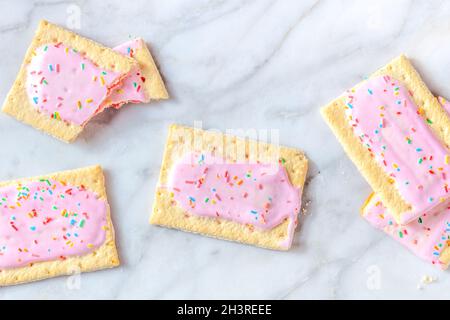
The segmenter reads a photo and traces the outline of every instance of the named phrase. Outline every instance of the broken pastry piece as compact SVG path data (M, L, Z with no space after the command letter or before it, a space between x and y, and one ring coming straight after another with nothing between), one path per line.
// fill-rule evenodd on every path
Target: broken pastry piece
M100 165L74 170L61 172L38 177L22 179L0 183L0 286L13 285L53 277L114 267L120 264L115 244L114 235L106 193L103 173Z
M129 76L123 80L120 86L112 91L105 102L106 107L110 106L115 108L119 108L123 105L129 103L146 103L152 100L157 100L168 99L169 97L163 81L156 65L144 40L140 38L136 38L114 48L113 50L136 60L139 65L131 71Z
M201 234L212 237L240 242L277 250L288 250L291 246L301 204L301 197L307 171L307 160L304 154L298 150L250 140L224 134L175 125L170 128L150 223L163 226Z
M24 122L57 138L67 142L73 141L83 129L87 121L103 109L102 103L115 87L137 67L136 61L94 42L46 21L41 21L31 44L28 50L16 80L7 96L3 106L2 111Z
M445 111L423 82L417 72L406 57L400 56L372 76L338 98L322 109L322 114L349 156L369 183L374 191L398 223L403 224L416 220L425 212L438 212L449 205L450 195L447 188L450 176L450 154L447 146L450 145L450 119Z

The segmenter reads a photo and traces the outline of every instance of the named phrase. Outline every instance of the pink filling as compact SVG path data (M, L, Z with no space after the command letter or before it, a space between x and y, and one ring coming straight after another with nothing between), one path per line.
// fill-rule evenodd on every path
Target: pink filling
M104 70L98 67L86 57L75 50L67 47L60 43L55 45L45 45L37 49L28 68L27 85L27 92L31 102L39 111L47 114L52 118L79 125L83 125L95 115L108 107L120 108L125 103L144 103L150 100L146 95L144 88L146 79L139 68L134 69L127 75ZM136 51L142 49L145 44L143 40L139 38L127 42L114 48L119 53L132 57ZM108 104L105 104L107 96Z
M197 154L188 154L175 165L170 174L168 189L173 192L175 201L190 214L213 218L220 218L254 226L267 231L277 226L289 218L291 223L289 230L288 239L283 245L289 247L291 242L301 204L300 191L291 184L284 166L267 164L227 163L222 160L211 155Z
M110 89L119 84L123 76L122 74L101 69L86 57L73 49L67 47L60 43L55 45L50 44L39 47L36 51L27 69L28 73L26 86L28 95L32 104L41 112L45 113L54 118L78 125L83 125L100 110L101 104L109 93Z
M355 90L348 92L346 97L347 113L351 125L362 143L385 171L392 179L402 197L412 205L412 210L402 215L402 223L406 223L420 217L423 213L446 205L449 197L447 181L449 159L447 150L433 134L427 123L432 124L431 120L422 118L420 109L415 105L411 98L412 93L407 91L400 82L387 76L380 76L366 81Z
M105 242L105 227L107 223L107 202L99 199L96 194L87 190L83 187L70 186L58 181L50 180L43 180L14 186L8 186L0 188L0 269L7 269L23 266L30 263L60 259L64 259L69 256L80 256L90 253Z

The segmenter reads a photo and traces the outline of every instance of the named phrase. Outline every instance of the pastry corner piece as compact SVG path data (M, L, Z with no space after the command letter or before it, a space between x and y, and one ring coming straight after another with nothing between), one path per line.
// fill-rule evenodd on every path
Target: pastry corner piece
M216 132L176 125L172 125L169 130L160 176L155 196L150 222L152 224L173 228L217 238L278 250L288 250L291 246L301 204L301 197L307 172L308 162L303 152L293 149L241 138Z
M71 142L78 136L89 119L102 110L101 105L104 99L130 72L136 65L135 61L97 43L42 19L27 51L18 75L3 104L2 111L31 126L66 142Z
M0 286L14 285L54 277L115 267L120 264L115 244L114 231L110 215L110 210L107 200L103 173L100 165L67 171L36 177L4 182L0 182L0 205L2 209L0 215Z
M375 193L372 193L365 202L361 210L362 217L370 223L374 227L383 231L394 239L399 242L417 256L442 269L447 269L450 262L450 210L449 208L433 214L423 214L420 218L405 225L401 225L396 222Z
M438 101L430 92L408 59L402 54L383 68L321 109L321 113L348 155L397 221L402 224L414 220L427 210L437 210L447 204L449 198L446 190L449 159L447 154L450 143L450 120Z
M151 54L150 50L148 46L142 38L138 38L135 40L138 44L137 48L133 56L139 64L139 68L141 69L144 76L147 80L144 84L145 89L147 92L150 99L157 100L162 100L169 99L169 95L165 86L163 80L156 64Z

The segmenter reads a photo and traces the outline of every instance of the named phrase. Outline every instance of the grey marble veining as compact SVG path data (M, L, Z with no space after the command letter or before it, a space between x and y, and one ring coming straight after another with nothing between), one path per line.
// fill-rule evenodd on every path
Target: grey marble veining
M0 180L41 174L99 163L106 169L107 186L122 264L119 268L82 275L78 278L58 278L25 285L0 289L0 298L121 298L265 298L284 299L307 298L343 299L348 298L449 298L450 276L415 257L391 239L371 227L359 217L359 208L370 190L320 117L318 108L399 54L407 53L434 93L450 97L450 3L446 1L325 1L253 0L119 1L2 1L0 5L0 97L5 97L15 77L38 22L41 17L62 25L76 26L73 19L79 12L79 33L112 47L125 41L131 36L141 36L149 43L165 79L172 98L164 102L128 106L118 111L108 111L98 116L74 144L66 145L4 115L0 115ZM190 125L201 120L204 128L231 129L279 129L281 144L304 149L310 160L310 170L303 202L309 204L297 232L292 250L286 253L270 251L147 225L168 125L173 122ZM417 286L423 275L435 276L437 281L419 290Z

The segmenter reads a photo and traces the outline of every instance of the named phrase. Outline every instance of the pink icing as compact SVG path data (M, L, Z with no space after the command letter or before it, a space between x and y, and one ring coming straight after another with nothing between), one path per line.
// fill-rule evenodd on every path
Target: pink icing
M55 119L60 119L64 121L78 125L83 125L92 117L101 110L101 104L109 93L110 89L117 85L123 75L112 71L106 71L98 67L84 55L60 43L58 44L50 44L42 46L37 49L27 69L28 74L26 87L31 104L41 112L45 113Z
M387 76L381 76L368 80L346 95L347 114L351 125L362 143L385 171L392 179L402 197L412 206L412 210L401 215L402 224L418 218L422 213L446 204L449 195L447 183L448 169L448 151L433 134L427 123L432 123L431 120L422 118L420 109L415 105L411 98L412 93L407 91L398 81Z
M119 108L126 103L145 103L150 101L149 97L146 97L144 86L146 79L139 68L136 68L131 71L129 76L125 78L119 88L112 90L108 100L109 100L113 108ZM115 51L133 58L136 51L142 49L145 44L142 39L138 38L138 39L131 40L114 48Z
M36 262L63 259L68 256L81 256L91 252L105 241L105 227L107 223L107 203L103 200L99 199L96 194L87 190L82 186L78 187L70 186L58 181L50 180L42 180L13 186L0 187L0 269L14 268Z
M378 197L375 194L374 197L364 209L364 218L370 222L375 227L384 231L403 245L415 254L423 259L441 267L447 268L439 259L440 255L444 249L450 246L450 207L438 213L432 214L424 214L420 217L406 225L400 225L396 223L392 216L383 205Z
M211 155L199 154L188 154L175 165L170 174L168 189L172 191L176 202L190 214L206 217L220 218L254 226L264 230L272 229L290 217L290 223L288 238L283 245L290 247L301 203L300 191L291 184L284 166L271 164L229 163L224 163L224 160Z

